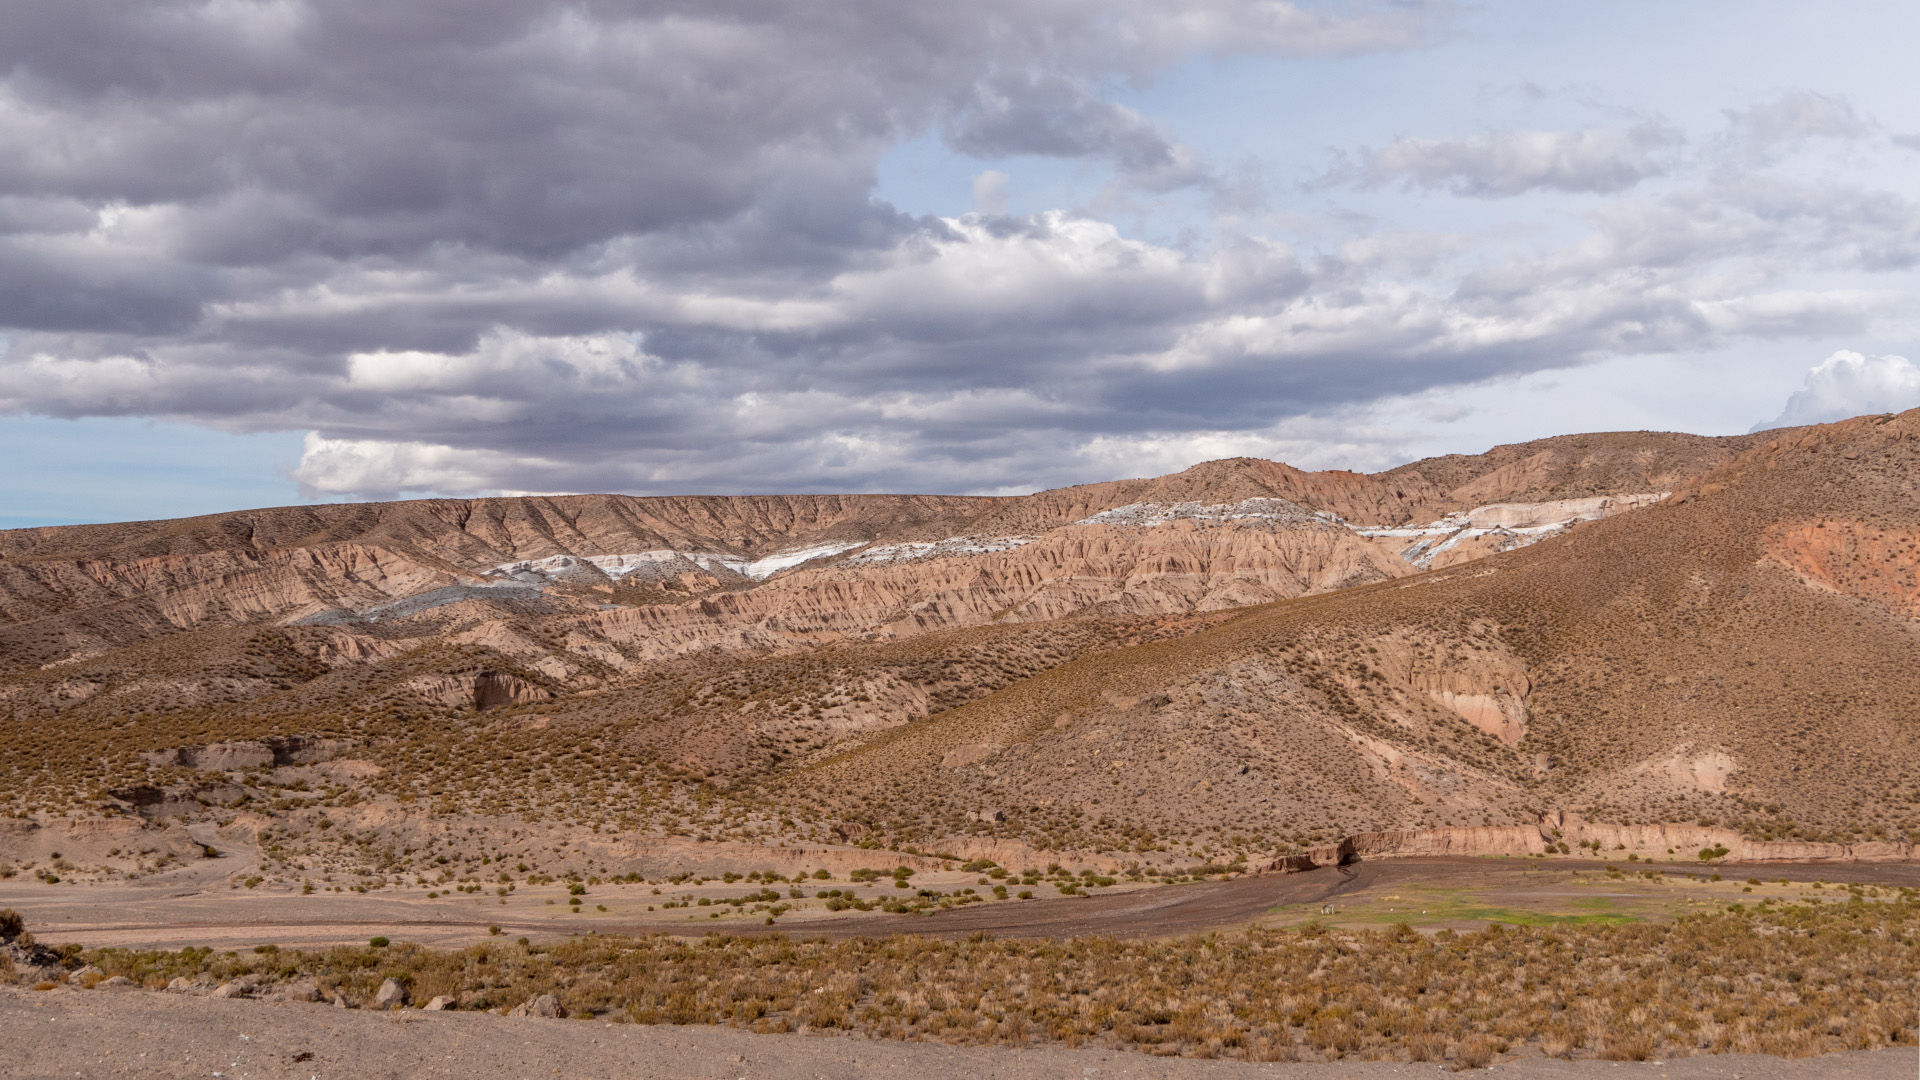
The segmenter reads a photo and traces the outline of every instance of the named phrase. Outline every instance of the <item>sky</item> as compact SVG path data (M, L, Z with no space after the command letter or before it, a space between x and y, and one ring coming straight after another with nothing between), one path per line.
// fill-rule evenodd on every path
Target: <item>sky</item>
M0 8L0 453L0 528L183 515L298 502L537 492L715 493L841 491L1005 493L1162 472L1233 454L1360 471L1572 431L1654 429L1726 434L1920 406L1920 107L1904 52L1920 35L1920 7L1895 3L1237 2L1233 0L983 0L956 6L852 0L708 1L381 0L17 0Z

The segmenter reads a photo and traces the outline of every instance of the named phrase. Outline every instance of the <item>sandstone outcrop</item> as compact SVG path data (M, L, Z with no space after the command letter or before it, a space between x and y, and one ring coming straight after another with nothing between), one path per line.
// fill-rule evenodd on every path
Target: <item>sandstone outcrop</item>
M373 1000L373 1007L377 1009L390 1009L404 1006L408 999L408 992L399 980L389 977L380 984Z
M481 672L472 674L419 676L409 681L406 686L421 698L451 708L470 707L481 711L506 705L547 700L551 695L546 689L513 675L495 672Z
M508 1016L552 1018L565 1018L568 1014L553 994L542 994L520 1004L509 1011Z

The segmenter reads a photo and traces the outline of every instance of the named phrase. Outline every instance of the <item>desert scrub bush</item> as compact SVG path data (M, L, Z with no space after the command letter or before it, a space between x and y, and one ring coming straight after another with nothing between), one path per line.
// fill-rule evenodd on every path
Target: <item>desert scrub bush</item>
M980 1044L1091 1043L1163 1054L1267 1060L1444 1060L1461 1069L1524 1045L1554 1056L1640 1059L1710 1050L1794 1056L1916 1042L1910 1010L1920 973L1920 904L1906 898L1886 903L1854 901L1690 916L1673 923L1488 930L1426 937L1406 927L1341 932L1315 926L1163 941L885 938L798 942L782 937L580 937L552 945L433 950L405 944L270 954L91 952L84 957L110 975L306 978L357 1003L369 1000L385 976L409 979L417 1001L457 993L464 1009L506 1007L552 992L570 1012L649 1023L723 1024L760 1030L833 1029L886 1038Z

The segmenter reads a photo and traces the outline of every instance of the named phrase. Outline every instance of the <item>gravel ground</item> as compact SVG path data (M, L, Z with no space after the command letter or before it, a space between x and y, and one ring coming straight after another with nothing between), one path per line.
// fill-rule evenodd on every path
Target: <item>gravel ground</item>
M714 929L729 934L784 933L796 938L874 936L901 933L958 938L981 930L999 937L1069 937L1090 934L1157 939L1245 927L1282 904L1298 905L1403 887L1463 887L1514 892L1503 903L1542 887L1537 871L1548 865L1532 860L1462 859L1368 860L1346 867L1174 886L1116 890L1102 895L973 905L927 916L833 915L821 910L791 913L769 928L757 918L687 919L678 913L644 913L645 905L662 901L643 886L595 886L592 899L613 905L611 914L569 915L564 885L523 888L511 908L461 895L429 900L417 890L318 894L230 889L217 859L137 882L47 886L26 877L0 881L0 908L16 908L42 942L141 948L243 948L270 943L292 948L362 943L375 934L435 947L459 947L489 939L488 926L500 925L507 936L552 942L580 932L704 934ZM1870 882L1889 886L1920 885L1920 863L1713 866L1733 883L1747 878ZM715 882L703 889L675 888L715 896L739 894L743 887ZM1551 869L1596 871L1604 864L1560 859Z
M456 1013L350 1011L322 1005L207 998L124 989L30 991L0 987L0 1078L220 1077L224 1080L373 1080L454 1077L662 1080L992 1080L996 1078L1191 1080L1274 1077L1284 1080L1380 1080L1444 1074L1431 1064L1355 1063L1277 1065L1166 1059L1102 1050L968 1048L807 1035L758 1035L721 1028L659 1027ZM1521 1059L1499 1063L1490 1071L1499 1076L1544 1080L1874 1080L1915 1076L1916 1050L1901 1049L1799 1060L1745 1056L1707 1056L1646 1063Z

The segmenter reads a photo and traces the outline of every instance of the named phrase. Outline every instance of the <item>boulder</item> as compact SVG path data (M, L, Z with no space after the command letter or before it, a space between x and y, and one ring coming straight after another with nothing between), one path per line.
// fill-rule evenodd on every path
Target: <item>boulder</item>
M106 979L98 984L96 988L107 989L136 988L138 984L126 976L117 975Z
M568 1014L553 994L543 994L527 1001L509 1011L508 1016L528 1016L550 1018L565 1018Z
M252 987L241 981L224 982L213 991L212 996L219 999L242 998L252 997Z
M271 766L275 763L273 750L263 743L251 741L234 741L152 752L145 755L150 764L161 766L179 766L204 771L228 771Z
M282 988L280 996L283 1000L298 1002L316 1002L322 1000L322 995L318 986L311 982L302 981L289 984Z
M440 995L431 999L424 1007L424 1011L443 1011L455 1009L457 1003L456 998L449 995Z
M169 992L182 993L194 990L194 984L185 977L176 977L168 983L166 990Z
M0 965L2 971L10 964L16 980L30 986L42 983L61 983L68 975L60 965L61 955L51 948L34 942L31 936L23 931L10 944L0 945L0 957L8 963Z
M407 1001L407 992L404 986L396 979L390 977L383 981L376 993L373 1004L376 1009L388 1009L404 1006Z

